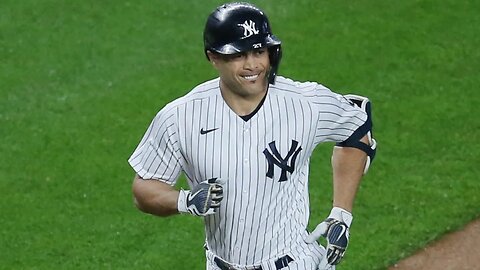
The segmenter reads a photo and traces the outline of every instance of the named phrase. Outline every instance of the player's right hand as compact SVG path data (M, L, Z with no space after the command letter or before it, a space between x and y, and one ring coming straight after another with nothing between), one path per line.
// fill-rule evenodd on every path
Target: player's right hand
M189 213L196 216L204 216L209 215L215 213L216 208L220 207L220 203L223 198L223 187L217 182L217 178L212 178L199 183L191 191L181 190L179 195L178 204L178 208L179 212Z
M353 217L350 212L334 206L329 216L314 229L311 234L309 234L305 241L308 243L312 243L322 236L327 239L326 255L322 263L326 263L329 265L337 265L342 259L348 246L349 240L349 228L351 225Z

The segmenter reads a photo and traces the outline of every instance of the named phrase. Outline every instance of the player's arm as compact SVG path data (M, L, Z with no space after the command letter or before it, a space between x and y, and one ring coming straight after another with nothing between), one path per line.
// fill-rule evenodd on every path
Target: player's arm
M223 187L213 179L209 179L201 182L190 190L177 190L172 186L159 180L145 180L136 174L132 188L135 205L142 211L151 214L164 217L180 213L189 213L198 216L203 216L213 214L223 198Z
M161 181L155 180L143 180L140 176L136 175L133 182L132 189L134 197L134 202L137 208L143 212L162 217L173 215L179 213L177 205L179 195L179 191L175 189L170 185Z
M363 151L357 148L351 147L343 147L335 146L333 151L332 158L333 180L333 206L341 208L351 213L353 208L353 205L357 191L361 181L367 161L367 154ZM365 135L360 141L368 145L368 137Z
M349 231L353 218L351 214L355 197L367 164L367 154L363 151L354 147L347 147L335 146L332 155L333 179L333 207L328 217L321 223L316 228L309 236L306 241L312 243L321 236L327 237L327 250L326 259L322 260L320 269L325 269L327 264L334 265L338 264L341 260L346 250L349 240ZM368 137L365 135L360 141L368 145Z
M322 264L329 264L334 265L339 263L343 257L349 242L349 231L353 218L351 214L355 197L363 175L367 172L369 167L375 156L376 150L376 142L372 135L371 106L370 101L364 97L352 95L348 95L344 97L367 113L367 118L363 125L358 128L349 138L342 142L338 143L334 148L332 156L333 178L333 207L329 215L323 222L319 224L306 240L310 244L321 236L327 237L327 249L326 260L322 260Z

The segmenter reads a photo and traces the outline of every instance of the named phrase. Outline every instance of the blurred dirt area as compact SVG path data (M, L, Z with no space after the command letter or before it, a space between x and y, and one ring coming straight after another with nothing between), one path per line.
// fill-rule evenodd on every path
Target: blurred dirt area
M436 242L418 251L412 256L400 261L388 270L465 270L480 270L480 218L466 225L462 230L446 235Z

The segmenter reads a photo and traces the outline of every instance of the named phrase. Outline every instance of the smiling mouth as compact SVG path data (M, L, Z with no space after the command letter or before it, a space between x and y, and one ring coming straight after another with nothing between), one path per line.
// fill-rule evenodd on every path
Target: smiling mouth
M259 74L254 74L256 75L248 75L242 76L243 78L249 81L255 81L259 76Z

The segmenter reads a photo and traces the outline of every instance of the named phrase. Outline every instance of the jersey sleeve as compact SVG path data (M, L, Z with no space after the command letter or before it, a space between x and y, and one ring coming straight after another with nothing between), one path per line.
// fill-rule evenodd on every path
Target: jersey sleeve
M326 142L342 142L349 138L355 131L365 123L368 117L365 111L356 106L342 95L333 92L327 88L323 87L319 87L317 90L317 96L314 103L318 114L318 120L316 130L315 143Z
M129 163L139 176L145 179L154 179L162 181L172 185L175 184L182 170L182 165L184 161L180 153L177 130L174 120L175 116L162 110L155 117L148 128L138 146L128 160Z

